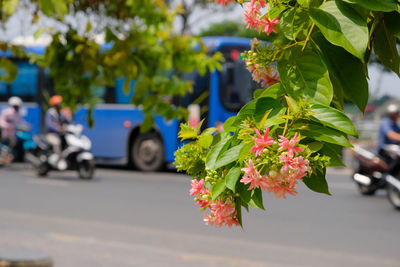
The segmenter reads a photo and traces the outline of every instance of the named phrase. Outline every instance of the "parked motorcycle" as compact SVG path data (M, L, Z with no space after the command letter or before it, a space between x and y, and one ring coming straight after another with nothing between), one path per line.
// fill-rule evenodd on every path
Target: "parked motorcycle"
M379 189L386 189L389 200L396 209L400 209L400 145L385 145L383 148L389 159L386 160L374 153L358 145L355 145L354 150L354 156L357 161L357 167L352 177L358 186L360 193L364 195L373 195Z
M91 147L91 141L86 136L82 134L83 126L79 125L70 124L65 127L65 133L61 136L62 142L62 159L54 152L52 147L46 140L45 135L40 135L33 137L37 147L26 152L25 158L30 162L31 162L36 169L39 176L46 176L50 170L60 171L69 170L77 170L80 179L92 179L95 167L94 159L93 155L90 151Z

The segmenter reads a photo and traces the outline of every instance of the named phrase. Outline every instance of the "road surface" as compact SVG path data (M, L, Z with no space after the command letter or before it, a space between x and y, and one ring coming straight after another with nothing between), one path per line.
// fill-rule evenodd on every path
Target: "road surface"
M17 164L0 170L0 252L38 252L50 255L57 266L249 266L400 266L400 255L398 246L400 238L400 212L395 211L386 199L385 191L374 197L363 197L359 195L346 170L331 171L328 176L332 197L310 192L304 186L300 186L298 196L283 200L264 193L264 204L267 210L251 210L243 214L244 228L217 228L205 226L202 221L202 215L189 195L190 179L187 175L172 173L143 173L118 169L98 169L92 181L80 181L74 172L52 173L46 178L37 178L27 164Z

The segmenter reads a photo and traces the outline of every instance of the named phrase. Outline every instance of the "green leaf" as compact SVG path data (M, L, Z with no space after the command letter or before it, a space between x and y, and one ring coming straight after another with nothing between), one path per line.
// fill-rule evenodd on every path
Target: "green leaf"
M227 148L225 146L230 139L230 136L227 134L223 135L221 135L221 140L217 143L213 145L211 149L208 153L206 159L206 168L213 169L211 170L215 169L216 161L219 154L225 152Z
M320 8L312 8L310 11L310 15L313 21L318 27L327 40L333 44L342 47L363 61L365 52L367 48L369 40L369 36L368 27L363 17L348 4L338 1L328 1L321 5Z
M312 117L318 120L322 124L343 132L353 136L357 136L357 133L353 124L351 120L343 113L338 110L331 107L319 104L313 104L310 109L313 113Z
M33 36L36 41L46 30L46 28L42 27L38 28L34 33Z
M341 0L352 4L357 4L367 9L369 9L375 11L383 11L387 12L390 11L394 11L398 9L398 4L397 6L396 0Z
M68 9L67 4L65 0L51 0L52 4L55 11L61 18L66 14L68 13Z
M260 188L259 188L252 190L252 194L251 199L249 202L250 205L256 208L258 208L264 210L265 210L263 203L263 201L262 192Z
M232 125L236 119L236 116L233 116L229 118L225 121L224 126L224 131L226 132L230 132L235 130L235 126L234 128Z
M298 111L298 106L296 101L292 98L288 96L285 96L286 101L289 108L292 112L297 113Z
M266 111L272 109L272 110L269 116L271 117L276 115L281 110L282 106L278 101L270 97L262 97L252 101L247 104L241 109L237 115L235 120L232 126L238 127L247 118L255 118L257 123L261 121Z
M197 138L197 133L195 129L194 129L190 126L187 124L183 124L183 122L180 126L181 128L179 132L178 137L182 140L192 139Z
M345 166L345 165L342 161L339 154L335 150L334 146L330 144L324 144L323 148L319 151L320 154L325 155L330 157L329 167L334 167Z
M242 148L239 154L240 154L238 160L239 162L243 162L243 161L248 159L251 154L251 151L250 151L253 146L253 144L245 144Z
M323 194L331 195L331 193L329 191L328 185L326 179L325 180L326 173L326 169L324 169L322 173L319 172L315 174L315 173L312 174L303 178L303 181L306 186L313 191L320 193L325 193Z
M243 227L242 222L242 212L241 208L242 204L241 199L240 197L235 197L234 199L235 203L236 217L238 221L241 226L242 227Z
M318 6L322 3L322 0L297 0L298 4L301 6L306 8Z
M218 157L214 167L216 169L227 165L238 160L240 151L245 144L243 143L238 145L237 145L229 149L223 153Z
M283 124L287 121L285 119L277 117L275 117L273 118L267 119L264 124L263 128L265 129L265 128L277 125Z
M145 114L144 120L140 126L140 130L142 133L151 130L154 125L155 121L153 117L151 115Z
M288 95L297 100L301 98L312 103L319 103L329 105L333 96L333 90L327 69L321 60L319 55L310 49L306 49L303 53L301 47L297 46L290 49L290 51L286 56L279 61L277 66L282 85L283 85Z
M310 20L307 12L300 9L294 8L292 8L287 11L283 13L280 17L281 24L280 25L282 31L286 38L290 40L296 40L297 37L300 33L301 38L305 38L306 34L305 31L310 23Z
M2 57L1 59L0 57L0 70L4 70L0 73L0 80L10 83L16 78L18 70L16 65L10 60L7 58Z
M308 150L309 148L312 152L316 152L323 148L324 144L325 143L319 142L312 142L307 144Z
M86 33L89 33L92 29L92 23L91 25L90 20L87 24L86 29Z
M254 98L270 97L276 99L277 99L285 94L284 88L282 87L280 82L278 82L267 88L263 89L259 89L257 90L261 90L258 96L254 96Z
M379 24L375 30L374 46L374 50L377 58L380 62L393 71L400 77L400 59L399 54L397 48L396 38L391 34L386 26L384 21Z
M38 4L40 8L45 15L49 17L56 16L58 15L61 18L65 17L64 16L68 11L68 9L66 1L62 0L38 0Z
M400 13L395 11L394 12L384 13L384 18L385 24L390 33L397 37L398 38L400 38Z
M264 97L256 100L256 105L255 110L254 117L257 123L261 122L264 118L264 117L267 111L269 113L268 114L266 118L269 118L277 116L281 111L283 107L278 101L272 98L268 97Z
M216 131L216 128L214 127L210 127L212 128L208 128L203 131L200 136L211 135Z
M1 8L7 16L11 16L16 10L17 9L19 0L3 0Z
M307 128L305 129L300 129L301 134L308 137L313 139L330 143L339 145L341 146L352 147L345 134L336 130L332 129L328 127L324 127L319 125L313 124L309 124Z
M238 182L238 188L239 194L241 198L242 202L248 204L251 199L252 192L253 191L249 190L248 191L249 185L246 185L240 182L239 184Z
M206 149L210 149L209 148L211 145L213 140L213 136L211 135L201 135L200 137L199 135L198 143L200 146Z
M226 187L233 191L234 194L236 185L237 182L240 177L241 172L241 168L240 167L236 167L229 170L225 177L225 183Z
M364 65L360 60L349 53L344 49L338 46L333 45L326 40L321 33L317 33L312 36L312 39L320 50L318 50L325 64L328 67L329 73L335 78L331 80L335 86L338 86L348 99L357 105L359 109L363 112L367 104L369 93L367 80L364 71Z
M212 196L212 200L214 201L225 189L226 188L225 183L225 182L226 181L222 180L217 183L213 185L211 192Z

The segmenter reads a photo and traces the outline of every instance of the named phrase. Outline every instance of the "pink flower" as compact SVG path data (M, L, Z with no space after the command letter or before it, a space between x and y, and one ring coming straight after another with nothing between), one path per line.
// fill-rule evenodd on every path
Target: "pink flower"
M271 67L265 68L266 67L261 67L257 68L252 66L247 68L249 71L253 71L252 77L254 81L260 83L263 87L267 85L270 86L280 81L277 71L272 69Z
M257 1L259 3L256 5L260 7L258 8L262 8L266 6L266 1L264 0L251 0L250 6L251 5L255 6L256 4Z
M234 225L238 226L239 224L236 218L236 211L230 200L228 200L225 202L221 201L223 200L219 200L215 202L213 202L210 206L210 210L211 214L205 214L204 216L204 220L207 226L208 225L214 225L218 227L219 227L225 224L230 228L233 224Z
M264 87L267 83L269 87L270 86L271 86L276 83L280 81L279 77L277 72L276 71L272 74L268 73L270 74L264 76L264 81L261 85Z
M281 23L276 19L279 17L276 17L272 20L271 20L266 17L265 16L264 20L261 20L261 26L264 32L268 35L272 32L277 32L275 28L275 24L276 25Z
M286 194L296 195L297 193L296 189L297 183L293 180L285 178L284 176L279 173L275 171L270 171L268 175L269 186L267 188L269 192L274 193L275 197L278 198L286 198Z
M250 151L255 154L256 157L260 155L261 155L262 151L263 151L264 147L269 146L276 143L273 139L272 137L268 137L269 132L269 128L266 128L264 135L264 137L262 137L259 131L255 127L255 131L258 136L258 138L253 138L253 140L255 143L255 144L251 149Z
M221 5L225 5L226 6L228 2L235 2L235 0L215 0L213 1ZM209 0L211 1L213 0Z
M211 192L207 189L209 188L203 188L205 189L201 189L199 195L195 198L196 204L196 205L200 205L202 208L208 206L210 203L209 199L210 201L211 197L210 196Z
M190 190L190 195L194 195L199 196L203 188L204 184L204 179L202 179L199 181L195 179L193 179L191 183L192 188Z
M281 197L285 199L286 197L285 193L286 194L289 194L294 196L297 195L298 191L297 193L296 188L297 184L295 183L282 182L277 186L274 189L275 198L279 198Z
M288 181L295 180L299 180L303 178L311 169L309 166L309 161L301 156L293 158L293 155L289 155L288 153L282 153L279 157L281 161L285 163L283 167L281 169L281 175L286 178L290 180Z
M250 184L248 191L249 190L256 188L261 188L262 190L266 190L269 186L267 178L267 176L261 176L258 171L254 168L254 165L251 159L249 159L249 163L245 162L247 166L247 168L242 168L241 170L245 172L243 178L239 181L245 184Z
M257 8L250 4L249 6L248 4L243 14L244 20L243 20L247 25L246 29L253 28L258 29L261 25L261 20L260 22L259 18L261 14L258 8Z
M296 147L296 144L300 141L297 139L298 133L296 132L294 136L289 140L283 136L280 136L281 139L279 139L279 151L282 150L286 149L288 150L287 152L289 156L293 157L294 153L302 152L303 150L302 148L298 147Z

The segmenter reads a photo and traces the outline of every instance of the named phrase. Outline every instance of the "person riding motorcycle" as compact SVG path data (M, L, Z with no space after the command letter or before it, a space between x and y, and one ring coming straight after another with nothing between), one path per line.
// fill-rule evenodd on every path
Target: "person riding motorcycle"
M388 144L400 144L400 128L397 124L397 121L400 117L400 110L398 106L394 104L389 104L386 109L386 116L382 120L379 129L379 134L378 138L377 151L380 156L387 161L390 161L390 158L384 150L383 147Z
M66 164L65 160L62 157L62 140L61 138L63 134L65 125L70 123L70 121L65 115L61 108L62 101L62 97L58 95L54 95L56 96L51 97L49 103L51 107L47 111L45 116L46 140L53 148L53 150L58 157L53 159L57 162L58 167L62 170Z
M18 125L23 124L27 124L20 114L20 108L24 102L18 97L14 96L8 99L8 103L10 107L5 109L1 113L0 118L1 138L1 142L9 147L13 151L17 143L16 129Z

